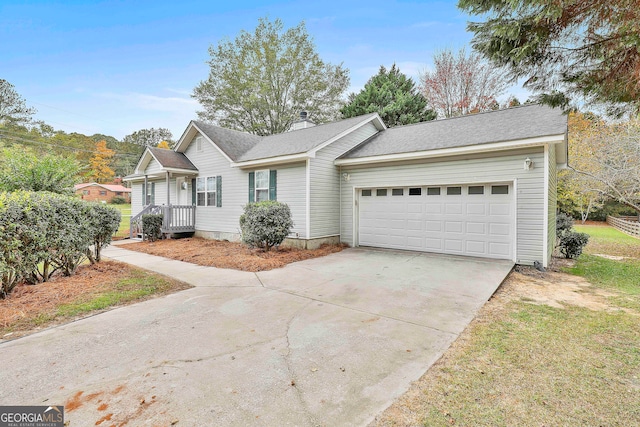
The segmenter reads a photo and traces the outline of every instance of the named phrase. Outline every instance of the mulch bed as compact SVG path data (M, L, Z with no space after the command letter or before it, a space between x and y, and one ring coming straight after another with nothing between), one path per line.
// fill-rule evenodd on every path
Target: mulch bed
M317 249L308 250L289 247L272 248L269 252L263 252L259 249L251 248L241 243L197 238L183 238L155 241L157 242L143 242L127 244L123 248L205 266L209 266L253 272L269 270L283 267L290 263L323 256L342 251L346 245L332 245L326 244Z
M87 300L101 293L110 291L116 283L123 279L130 278L140 270L123 263L109 260L104 260L96 264L80 266L75 275L68 277L56 274L49 281L35 285L20 284L4 299L0 299L0 339L13 339L31 332L60 323L69 322L69 318L59 318L52 321L45 320L38 322L39 317L44 319L55 314L59 306L70 303ZM189 288L190 286L180 282L171 280L171 289L152 295L156 296ZM6 337L7 331L11 331L10 335ZM34 329L34 322L38 324ZM85 313L82 317L89 315Z

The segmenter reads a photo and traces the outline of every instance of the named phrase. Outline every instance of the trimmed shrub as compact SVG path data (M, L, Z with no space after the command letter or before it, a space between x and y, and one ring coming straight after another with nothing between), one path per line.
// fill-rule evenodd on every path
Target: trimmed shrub
M560 238L559 246L561 252L566 258L570 258L574 259L580 256L589 239L589 234L572 231L568 231L563 234Z
M0 298L5 296L22 280L34 284L48 281L54 272L59 271L66 275L72 275L80 264L89 257L93 258L92 262L99 259L100 250L110 242L111 236L119 224L120 214L117 209L98 204L83 201L73 197L45 192L35 192L17 191L10 193L0 193Z
M570 216L565 213L561 213L557 214L556 219L556 235L560 238L566 233L570 231L574 224L574 219Z
M121 214L117 209L100 204L93 204L90 218L91 218L92 245L88 250L87 254L89 259L92 264L101 260L101 250L111 242L113 234L118 230L121 218Z
M163 236L161 231L163 220L163 214L146 214L142 216L142 220L143 238L153 242L160 239Z
M122 196L114 196L111 200L111 204L126 204L126 199Z
M293 225L290 208L286 204L275 201L262 201L264 202L250 203L244 206L244 212L240 218L240 225L243 242L251 246L260 248L268 252L272 247L280 245L289 234Z

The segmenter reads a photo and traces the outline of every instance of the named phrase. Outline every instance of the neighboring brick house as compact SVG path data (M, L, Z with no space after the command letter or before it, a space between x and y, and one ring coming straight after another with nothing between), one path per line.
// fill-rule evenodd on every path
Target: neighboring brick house
M94 201L105 201L109 203L116 196L124 197L127 203L131 203L131 189L118 184L81 183L83 184L75 184L75 193L80 196L83 200Z

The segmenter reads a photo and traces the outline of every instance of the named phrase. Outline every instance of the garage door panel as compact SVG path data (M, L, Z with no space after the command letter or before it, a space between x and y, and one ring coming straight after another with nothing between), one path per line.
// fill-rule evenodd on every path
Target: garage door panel
M447 214L461 214L463 213L462 204L460 203L445 203L444 205L445 207L444 212Z
M447 233L462 233L463 231L463 222L453 221L446 221L445 224L445 230L443 230Z
M494 203L490 204L490 215L495 216L506 216L510 215L511 209L509 204L505 203L501 204Z
M469 234L478 234L482 235L486 234L487 224L480 222L467 222L466 225L466 232Z
M458 253L462 253L463 251L463 240L461 239L445 239L444 242L444 249L448 251Z
M441 239L427 237L425 240L425 245L427 249L436 250L441 251L439 250L443 250L443 243Z
M489 255L492 256L500 258L501 257L506 257L510 255L510 246L509 244L494 242L490 242L489 245Z
M483 203L467 203L466 206L467 209L466 212L467 215L485 215L486 209L486 205Z
M474 255L481 256L487 254L486 248L487 246L486 242L482 241L477 241L467 240L466 243L466 252L472 254L476 254Z
M429 220L425 222L425 230L428 231L433 231L438 232L442 231L442 222L440 221L429 221Z
M511 259L514 245L513 238L515 231L513 223L513 188L509 186L507 194L491 194L491 185L505 185L488 183L483 185L485 190L483 194L478 194L478 189L474 187L469 195L469 186L461 185L461 194L447 195L444 186L441 194L428 194L426 185L422 187L422 196L409 195L409 187L404 187L402 194L392 195L393 186L386 189L387 196L375 196L386 193L376 188L370 190L372 195L360 197L359 245L372 246L474 256Z

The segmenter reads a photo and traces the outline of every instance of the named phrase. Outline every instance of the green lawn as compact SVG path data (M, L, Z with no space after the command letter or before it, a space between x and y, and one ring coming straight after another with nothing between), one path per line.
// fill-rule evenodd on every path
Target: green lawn
M640 241L606 226L577 226L577 230L592 235L583 255L568 272L585 277L592 285L580 291L579 295L605 305L608 309L582 307L565 303L562 308L527 303L530 299L518 297L515 277L509 278L493 300L489 301L472 324L436 364L397 402L378 419L376 425L383 426L615 426L640 425L640 258L608 259L594 254L633 257L640 252ZM520 287L536 287L542 292L553 285L559 290L571 276L547 274L543 283L520 275ZM604 290L610 296L597 295Z
M129 223L131 215L131 204L109 204L108 206L118 209L121 213L121 220L119 228L115 235L117 237L128 237Z

